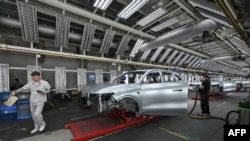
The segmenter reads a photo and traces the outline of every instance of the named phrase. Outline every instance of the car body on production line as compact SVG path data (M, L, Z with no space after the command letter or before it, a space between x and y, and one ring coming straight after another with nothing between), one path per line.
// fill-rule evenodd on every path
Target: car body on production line
M211 82L211 92L217 94L221 94L229 92L235 92L236 90L236 82L235 80L231 80L231 79L224 76L215 74L216 75L211 74L210 73L209 78ZM201 81L194 81L196 82L191 82L190 81L189 86L191 86L197 91L199 86L201 85Z
M92 85L87 87L83 90L82 95L86 95L88 100L87 104L92 105L97 104L99 113L100 112L111 110L114 108L120 109L132 112L138 117L145 115L166 115L171 116L186 115L187 113L188 83L182 80L176 72L160 69L151 69L147 70L137 70L124 73L113 80L107 83L99 84Z

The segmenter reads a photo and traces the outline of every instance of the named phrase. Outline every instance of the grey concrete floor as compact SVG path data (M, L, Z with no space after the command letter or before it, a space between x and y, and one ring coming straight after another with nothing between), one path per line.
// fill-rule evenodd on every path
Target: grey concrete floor
M126 140L135 141L182 141L186 140L197 141L223 141L223 127L226 121L210 118L212 119L194 119L187 116L181 117L170 117L166 116L155 120L110 134L91 140L102 141L128 141ZM47 123L46 131L38 133L32 135L29 133L33 126L32 119L19 120L10 122L0 122L0 141L10 141L14 140L19 141L69 141L74 137L70 129L64 129L65 124L79 121L90 118L93 118L93 116L99 116L95 109L85 110L81 110L79 107L78 97L73 97L72 101L60 101L57 106L65 109L54 108L48 107L44 110L44 117ZM239 101L247 97L249 93L243 92L236 92L234 93L229 93L224 97L219 98L215 100L210 101L211 115L218 117L225 118L228 112L232 110L237 110L237 105ZM193 99L189 98L188 103L188 112L190 111L194 103ZM193 113L195 114L200 112L200 105L199 100ZM230 116L230 122L233 124L237 118L237 114ZM194 95L195 94L190 94L190 97Z

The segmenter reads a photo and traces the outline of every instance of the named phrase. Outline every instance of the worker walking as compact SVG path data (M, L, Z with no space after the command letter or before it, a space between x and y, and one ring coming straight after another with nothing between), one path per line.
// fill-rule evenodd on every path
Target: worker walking
M209 77L207 73L206 73L201 76L203 76L203 80L201 86L199 87L200 97L201 111L200 115L202 116L209 117L210 115L209 100L209 95L211 84L210 79L209 81Z
M32 134L37 132L38 131L42 132L45 128L46 124L43 119L42 112L44 105L44 104L47 100L47 92L48 94L51 90L51 87L49 83L46 81L41 79L40 72L36 71L33 71L31 75L33 80L22 87L14 91L12 91L11 96L17 95L18 93L23 92L29 90L31 94L30 99L30 109L34 123L35 128L30 132Z

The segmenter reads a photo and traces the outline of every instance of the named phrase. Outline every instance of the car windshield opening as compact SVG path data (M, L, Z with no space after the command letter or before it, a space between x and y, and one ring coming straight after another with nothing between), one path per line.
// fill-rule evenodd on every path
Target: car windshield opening
M113 80L112 83L117 83L130 84L137 83L139 81L146 71L134 71L136 72L131 72L125 73Z

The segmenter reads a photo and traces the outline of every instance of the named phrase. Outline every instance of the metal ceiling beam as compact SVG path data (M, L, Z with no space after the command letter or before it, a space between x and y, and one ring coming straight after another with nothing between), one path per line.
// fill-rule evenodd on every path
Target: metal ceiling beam
M0 44L0 50L17 52L33 54L38 54L51 56L55 56L67 58L71 58L78 59L96 61L107 62L112 63L114 62L118 64L122 64L135 65L145 67L157 68L168 69L172 69L176 67L173 67L162 65L151 64L138 62L130 61L126 61L117 59L109 58L99 57L84 55L68 53L55 51L49 51L49 50L30 48L26 47L16 46L5 44ZM191 71L196 72L197 70L188 69L182 68L178 68L179 70L184 71Z
M192 8L188 7L188 5L185 1L175 0L174 1L174 2L187 12L187 13L193 17L197 20L199 21L201 18L199 18L195 12L190 9Z
M83 16L91 19L102 23L108 25L121 29L121 30L136 34L136 35L145 37L151 39L155 39L156 37L138 30L132 28L111 20L98 15L92 13L81 8L76 7L71 5L68 3L67 4L59 1L57 0L40 0L38 1L55 7L56 7L67 11L73 13L77 15Z
M194 51L183 47L179 45L175 44L170 44L167 46L169 46L176 49L181 50L187 53L194 54L192 55L198 56L202 58L211 58L207 56Z
M244 29L241 23L237 20L240 20L235 18L238 18L233 15L236 13L233 13L231 8L229 4L227 3L231 1L219 0L215 0L215 1L224 13L225 14L227 18L230 22L236 29L240 35L244 40L245 42L248 46L250 49L250 42L246 35L246 32L245 34Z

